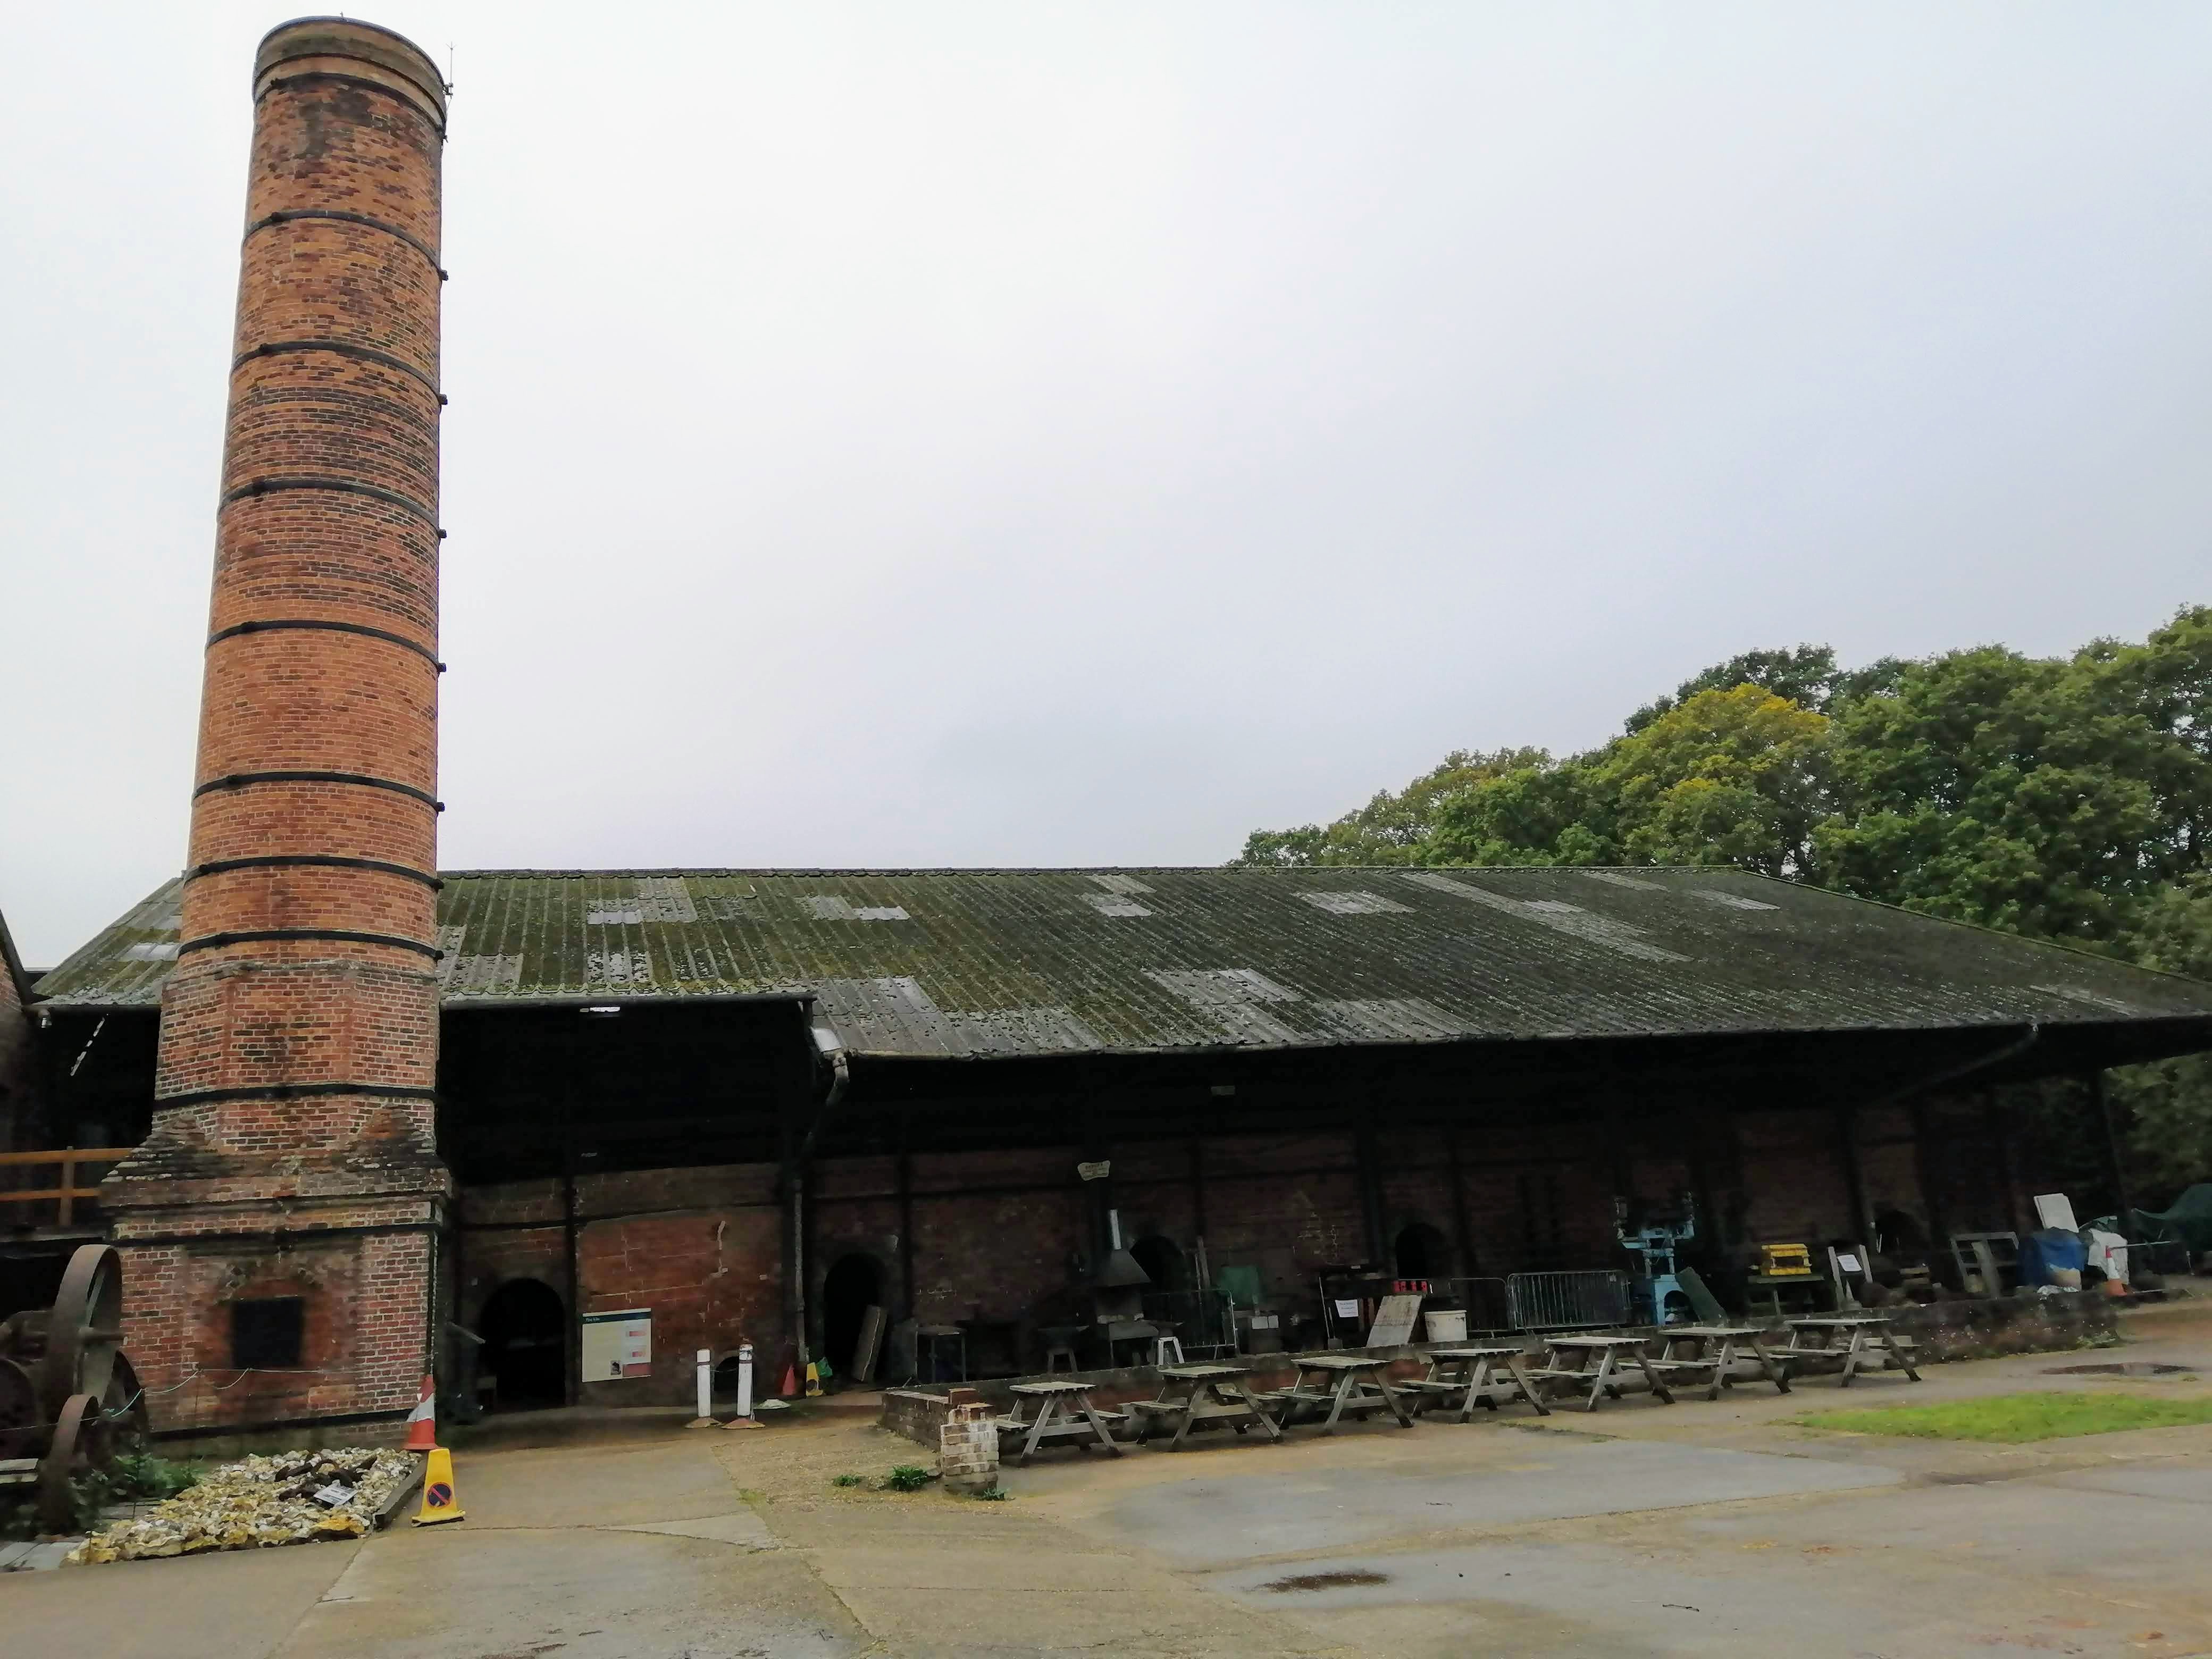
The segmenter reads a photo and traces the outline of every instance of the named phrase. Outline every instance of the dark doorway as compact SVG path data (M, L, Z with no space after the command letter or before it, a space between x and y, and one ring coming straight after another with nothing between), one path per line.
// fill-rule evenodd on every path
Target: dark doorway
M866 1312L870 1306L882 1306L882 1269L872 1257L857 1252L842 1256L829 1268L823 1288L823 1354L839 1376L850 1377Z
M478 1333L483 1339L482 1365L496 1382L496 1406L502 1410L563 1406L566 1401L566 1314L559 1295L538 1280L520 1279L505 1282L487 1299L478 1320Z
M1416 1223L1406 1226L1397 1236L1395 1245L1395 1276L1401 1279L1431 1279L1447 1276L1449 1262L1449 1243L1440 1231L1426 1224Z
M1150 1291L1156 1292L1176 1292L1188 1289L1187 1261L1183 1251L1172 1241L1160 1235L1152 1235L1136 1241L1130 1248L1130 1254L1151 1279Z

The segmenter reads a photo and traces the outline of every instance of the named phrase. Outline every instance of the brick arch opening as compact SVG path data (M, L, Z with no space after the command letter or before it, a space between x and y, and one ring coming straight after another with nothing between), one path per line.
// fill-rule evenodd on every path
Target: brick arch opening
M1395 1276L1401 1279L1431 1279L1450 1276L1452 1252L1449 1242L1440 1230L1425 1222L1413 1222L1401 1230L1393 1243Z
M484 1343L481 1366L497 1382L496 1403L500 1409L532 1409L564 1405L567 1394L567 1311L559 1294L536 1279L517 1278L501 1283L485 1301L476 1327Z
M840 1377L850 1377L866 1312L870 1306L887 1308L884 1267L872 1254L852 1250L834 1260L824 1276L822 1292L823 1352Z

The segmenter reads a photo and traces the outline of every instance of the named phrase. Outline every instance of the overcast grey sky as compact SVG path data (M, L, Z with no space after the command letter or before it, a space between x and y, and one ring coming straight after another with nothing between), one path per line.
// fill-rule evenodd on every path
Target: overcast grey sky
M1650 695L1739 648L1818 639L1854 659L1992 640L2050 653L2211 598L2208 5L758 4L503 7L398 0L364 14L454 59L447 159L442 860L447 866L1218 862L1253 828L1333 816L1462 745L1588 746ZM12 6L0 107L0 902L34 965L51 963L182 865L257 38L284 14L261 5Z

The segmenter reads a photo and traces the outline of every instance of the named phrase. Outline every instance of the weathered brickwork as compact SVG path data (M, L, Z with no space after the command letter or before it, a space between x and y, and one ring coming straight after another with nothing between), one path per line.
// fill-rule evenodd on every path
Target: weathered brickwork
M1317 1270L1370 1258L1357 1136L1349 1133L1209 1136L1113 1146L1109 1182L1091 1190L1077 1177L1075 1146L921 1155L891 1156L822 1158L807 1184L806 1292L811 1347L822 1342L826 1274L856 1253L875 1261L890 1320L1012 1322L1024 1365L1040 1364L1036 1327L1087 1317L1095 1204L1107 1199L1121 1212L1125 1238L1164 1237L1188 1259L1203 1236L1212 1265L1256 1267L1267 1297L1285 1310L1310 1307ZM1850 1234L1849 1184L1836 1115L1826 1109L1777 1109L1644 1122L1616 1146L1592 1121L1490 1122L1462 1128L1454 1145L1441 1127L1390 1130L1373 1142L1386 1264L1400 1231L1420 1225L1441 1243L1448 1269L1499 1278L1519 1271L1628 1266L1614 1239L1614 1180L1656 1211L1702 1182L1715 1194L1700 1241L1739 1262L1761 1237L1821 1241ZM650 1378L583 1382L580 1398L595 1404L684 1404L690 1400L692 1354L702 1346L720 1356L750 1340L768 1377L793 1335L787 1321L784 1217L775 1167L755 1163L579 1176L574 1183L575 1283L581 1312L647 1308L654 1318L654 1365ZM461 1197L464 1322L509 1279L536 1279L568 1302L570 1268L563 1182L543 1180L468 1189ZM1884 1111L1862 1120L1858 1146L1869 1203L1926 1220L1909 1116ZM1979 1121L1971 1105L1931 1107L1951 1133L1965 1137Z
M405 1411L429 1362L434 1247L450 1181L436 1156L432 1098L439 1050L434 917L437 656L440 159L445 112L441 76L419 49L371 25L310 18L273 31L255 59L253 135L179 959L165 990L152 1135L108 1182L104 1199L128 1258L130 1346L166 1427ZM230 1303L295 1294L304 1304L304 1340L299 1365L240 1374L232 1369Z

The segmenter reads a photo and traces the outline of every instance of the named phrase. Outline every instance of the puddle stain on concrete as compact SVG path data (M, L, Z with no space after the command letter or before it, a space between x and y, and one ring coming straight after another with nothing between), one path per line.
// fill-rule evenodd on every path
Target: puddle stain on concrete
M1260 1588L1273 1593L1304 1592L1342 1588L1369 1586L1389 1583L1389 1575L1365 1570L1351 1570L1319 1572L1289 1576L1264 1583Z

